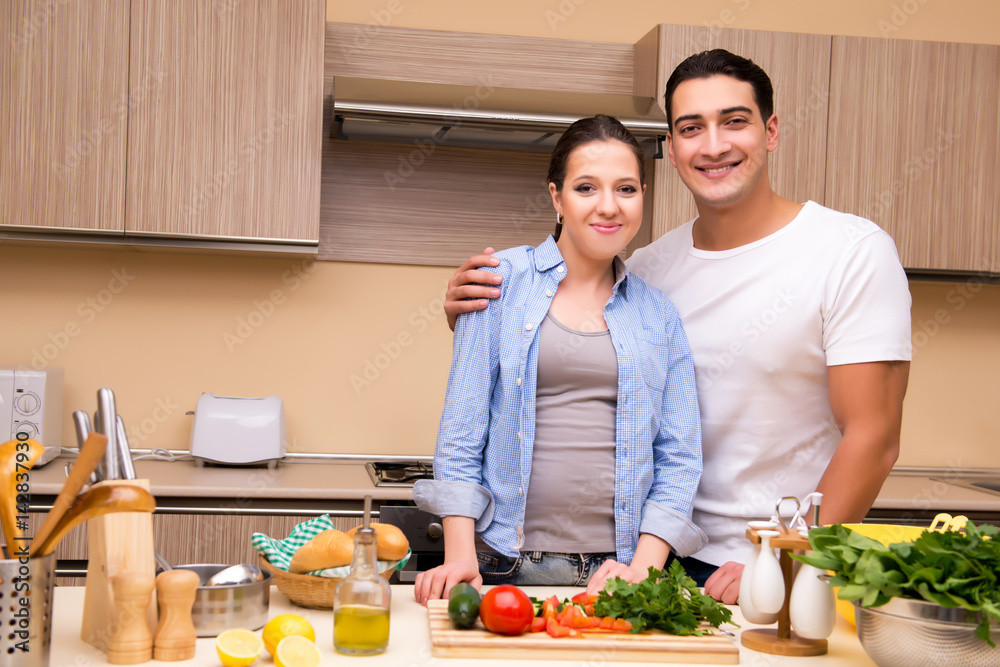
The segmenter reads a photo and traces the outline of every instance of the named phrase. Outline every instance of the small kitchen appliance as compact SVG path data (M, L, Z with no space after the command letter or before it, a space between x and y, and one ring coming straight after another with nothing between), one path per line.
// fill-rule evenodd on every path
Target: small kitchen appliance
M62 424L61 420L64 372L61 367L51 367L41 370L28 369L11 366L0 366L0 442L16 438L20 433L39 442L47 449L34 467L43 465L60 453Z
M274 465L285 456L286 449L285 426L283 403L279 397L273 395L265 398L248 398L219 396L204 392L197 401L191 439L190 454L200 466L206 462L227 465Z

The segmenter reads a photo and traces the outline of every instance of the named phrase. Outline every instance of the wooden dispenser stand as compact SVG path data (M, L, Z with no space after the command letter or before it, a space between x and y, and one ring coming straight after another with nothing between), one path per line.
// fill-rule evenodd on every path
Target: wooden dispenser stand
M741 632L741 644L751 650L771 654L793 656L813 656L827 654L828 644L826 639L813 640L799 637L792 632L790 618L790 602L793 579L791 551L811 549L809 541L796 530L790 530L783 525L776 529L781 533L770 540L771 546L780 550L779 562L783 577L785 589L784 601L778 616L777 628L754 628ZM759 544L761 540L755 528L748 528L746 536L754 544Z
M148 575L150 582L155 579L155 562L151 512L118 512L95 517L88 521L88 564L81 635L83 641L106 653L109 647L133 619L119 618L129 607L116 605L111 579L119 574ZM157 605L155 589L151 595L150 604L144 608L151 637L157 626ZM132 480L105 480L93 486L134 485L149 491L149 479Z

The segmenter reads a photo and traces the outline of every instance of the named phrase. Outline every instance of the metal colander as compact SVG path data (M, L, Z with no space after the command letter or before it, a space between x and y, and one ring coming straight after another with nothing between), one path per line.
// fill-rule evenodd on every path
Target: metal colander
M991 623L991 639L999 646L992 648L974 634L980 615L961 608L948 608L921 600L894 598L883 606L866 608L854 601L857 634L866 654L880 667L913 667L921 665L933 665L937 667L961 667L1000 666L1000 626Z

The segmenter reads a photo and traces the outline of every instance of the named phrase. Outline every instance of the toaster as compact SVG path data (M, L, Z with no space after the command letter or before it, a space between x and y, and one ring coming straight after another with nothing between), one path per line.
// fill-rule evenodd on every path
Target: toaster
M286 453L285 421L282 400L276 396L261 398L229 397L203 393L197 401L191 438L190 453L198 465L208 463L228 465L267 465L272 468Z

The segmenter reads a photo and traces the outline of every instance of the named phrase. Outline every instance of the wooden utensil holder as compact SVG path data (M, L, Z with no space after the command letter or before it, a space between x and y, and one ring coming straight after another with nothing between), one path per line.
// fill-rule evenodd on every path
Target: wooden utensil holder
M128 624L129 619L118 618L126 610L117 608L111 582L112 577L125 573L155 577L155 565L152 523L152 514L148 512L119 512L96 517L88 520L88 564L83 615L81 626L81 639L107 654L109 644ZM146 621L151 637L157 626L156 594L154 590L146 610ZM93 486L122 485L134 485L149 491L149 479L135 480L106 480Z
M793 581L791 551L811 549L808 539L796 530L789 530L783 526L772 530L777 530L780 534L770 539L770 546L779 549L779 561L784 582L785 591L783 604L778 616L777 628L755 628L743 631L740 636L742 645L752 650L771 654L793 656L811 656L827 654L828 648L827 639L816 640L801 638L792 632L790 618L790 603ZM761 539L756 528L747 528L746 537L754 544L759 544Z

